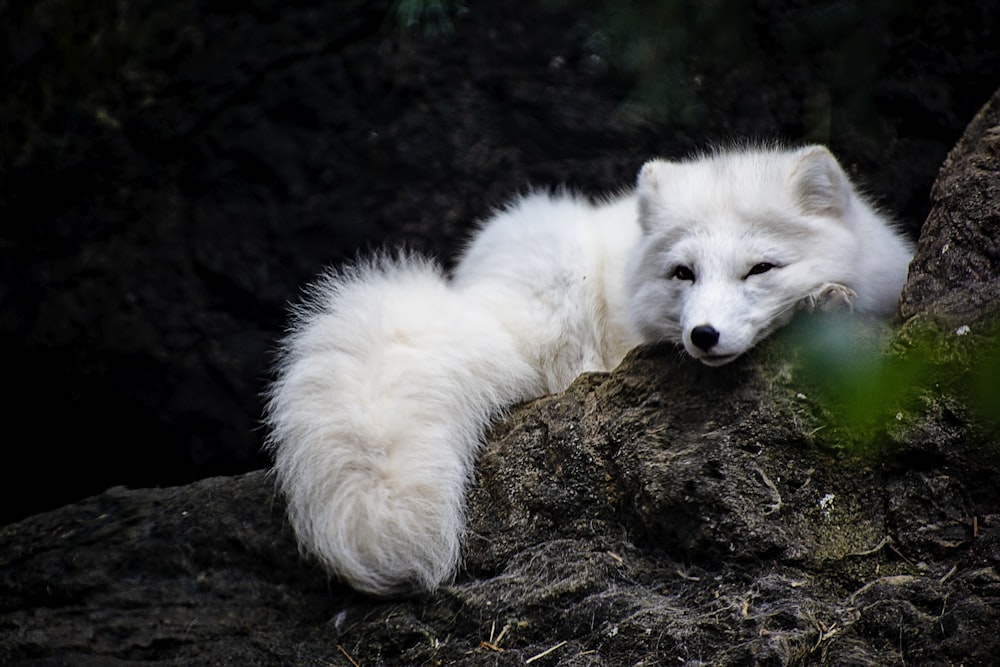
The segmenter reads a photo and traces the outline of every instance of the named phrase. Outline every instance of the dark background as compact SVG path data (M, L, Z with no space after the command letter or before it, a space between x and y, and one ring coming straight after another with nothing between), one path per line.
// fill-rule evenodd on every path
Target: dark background
M0 343L5 384L1 524L115 486L165 485L265 467L260 419L269 366L290 303L319 271L375 246L402 244L449 259L471 225L512 194L529 187L565 185L595 195L629 185L640 163L654 155L681 156L710 144L744 138L826 142L875 199L916 235L928 208L928 193L940 163L973 115L1000 83L1000 2L678 2L543 2L531 4L402 2L178 2L52 0L0 5L0 122Z

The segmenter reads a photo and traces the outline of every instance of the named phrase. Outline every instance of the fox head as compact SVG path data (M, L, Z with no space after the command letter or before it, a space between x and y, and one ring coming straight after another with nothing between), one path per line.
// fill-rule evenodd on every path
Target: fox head
M759 149L712 154L684 162L650 161L640 170L637 189L641 238L630 260L628 275L630 316L645 342L671 341L682 344L690 355L713 367L730 362L790 320L798 306L830 285L849 281L860 241L851 224L858 198L836 159L824 147L812 146L797 150Z

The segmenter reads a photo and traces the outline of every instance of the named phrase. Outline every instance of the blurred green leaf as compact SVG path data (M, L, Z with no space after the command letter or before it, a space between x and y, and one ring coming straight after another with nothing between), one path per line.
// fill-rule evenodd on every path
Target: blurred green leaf
M789 333L799 354L798 379L818 401L828 427L820 438L830 446L854 454L868 455L883 453L892 444L888 432L911 419L921 420L931 405L958 401L977 421L994 429L1000 428L1000 333L994 330L970 334L961 330L945 331L928 327L893 338L890 345L864 320L847 316L824 315L804 319L791 327Z

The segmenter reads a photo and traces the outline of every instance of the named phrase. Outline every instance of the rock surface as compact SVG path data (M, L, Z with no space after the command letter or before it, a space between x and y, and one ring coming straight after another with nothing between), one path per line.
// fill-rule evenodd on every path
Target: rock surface
M736 137L824 141L916 238L936 169L1000 78L1000 3L821 2L715 3L686 16L683 3L656 0L622 13L616 1L544 2L511 11L501 4L474 0L452 18L452 32L438 36L402 30L392 21L389 1L256 0L251 7L194 0L72 3L68 0L34 0L0 6L0 38L9 46L0 62L0 358L10 388L3 413L10 432L32 433L32 447L10 448L0 472L0 524L117 486L155 486L256 469L268 464L260 450L260 398L275 341L285 322L287 305L322 268L375 245L400 243L449 258L472 223L517 190L565 185L596 195L628 185L645 158L677 155Z
M1000 153L1000 94L995 94L974 119L958 144L949 154L931 193L934 207L923 228L918 254L911 266L913 277L908 283L901 299L901 312L906 318L928 310L936 317L960 325L989 313L1000 292L1000 204L1000 168L997 158Z
M869 436L885 447L876 456L837 449L839 430L812 392L816 379L803 374L794 336L779 336L744 359L713 373L669 349L637 349L614 373L583 375L566 392L522 406L492 432L471 491L466 568L454 584L425 599L373 600L347 590L298 557L269 477L259 472L159 490L116 490L0 529L0 663L23 665L398 665L853 664L990 664L1000 648L1000 423L978 420L962 387L935 376L920 386L919 398L896 414L882 414ZM886 355L899 358L914 350L914 328L933 329L950 365L974 370L983 353L997 352L996 329L959 336L949 327L934 329L929 316L953 312L957 289L976 294L996 281L997 254L987 246L962 255L970 240L989 236L997 210L964 212L963 186L979 187L978 174L1000 169L1000 156L989 139L1000 127L993 102L975 120L941 172L932 219L954 244L951 267L969 280L934 292L921 292L940 247L924 236L907 289L912 311ZM963 304L961 314L977 324L995 320L1000 299Z
M998 92L970 125L938 175L932 206L894 329L860 323L901 369L920 358L910 391L889 397L864 418L847 419L809 364L793 328L733 365L709 372L670 349L638 349L613 373L581 376L565 393L522 405L493 430L469 495L470 521L465 568L453 584L424 599L373 600L348 590L299 557L271 481L264 472L207 479L172 488L110 491L0 528L0 665L489 665L776 664L925 665L990 664L1000 652L1000 426L995 402L1000 263L997 241L1000 108ZM186 70L123 118L132 144L94 118L103 160L121 151L125 175L157 180L163 173L138 169L143 149L186 154L166 160L167 184L153 199L103 173L86 174L95 156L67 163L52 132L33 147L51 155L20 172L4 203L39 196L35 170L62 165L53 182L68 187L66 200L48 202L51 227L17 229L6 249L29 250L38 262L26 295L7 288L3 298L25 305L53 285L79 284L71 299L40 298L32 312L37 355L73 347L64 330L42 326L61 319L85 332L92 316L107 327L98 358L50 358L47 368L82 379L104 378L123 392L156 378L154 393L138 401L152 411L154 395L168 398L169 409L138 426L176 417L177 400L210 422L235 414L177 390L191 362L166 378L143 364L125 379L110 373L107 358L154 306L156 289L231 300L263 288L276 320L282 288L265 285L275 267L247 271L256 252L205 221L225 210L225 188L275 187L272 173L257 180L214 163L190 177L205 189L175 180L190 156L218 141L266 137L269 127L251 122L233 130L254 90L314 74L327 52L368 32L382 15L359 13L354 22L337 23L326 46L300 44L299 56L267 61L270 47L226 53L246 66ZM532 156L495 153L508 137L492 137L478 153L455 149L476 181L449 198L441 180L420 187L419 160L359 198L352 220L384 201L431 203L416 216L453 225L523 176ZM641 157L597 142L575 157L544 164L589 188L609 187ZM444 135L420 135L409 89L389 91L399 114L386 126L396 165L426 153L403 144L439 143ZM155 103L171 92L183 100L193 75L227 92L226 105L207 104L199 124L176 121L179 104ZM202 361L226 357L214 348L242 319L194 321L182 347ZM81 206L81 177L102 198L117 194L149 211L147 226ZM480 93L499 80L514 82L496 93L504 104L531 99L546 87L533 78L511 79L512 65L498 78L470 79ZM347 45L344 68L363 72L421 61L402 57L371 61L371 51ZM149 270L133 300L106 287L125 258L128 271ZM143 265L129 244L172 255L180 246L198 260L196 271L183 261ZM254 20L218 13L214 34L240 24L248 44L268 12L262 3ZM581 40L554 32L513 55L560 49ZM582 89L605 80L580 68L546 76ZM105 321L115 309L87 311L86 304L116 294L135 309ZM314 245L321 215L300 202L302 232ZM175 36L168 30L158 62L187 62ZM295 261L309 273L324 251L292 260L287 244L270 262ZM606 140L647 146L644 131L623 129ZM249 258L243 265L211 267L234 258L211 250L234 245ZM517 105L515 135L533 127L533 108ZM276 237L277 219L269 231L247 225L250 247ZM169 323L206 312L182 297ZM409 81L434 83L434 70L391 71ZM159 15L167 26L196 7L181 3ZM511 26L527 19L496 18L495 49ZM563 122L589 123L582 106L567 105ZM271 214L247 207L224 215L258 220ZM151 348L168 368L175 348L165 344ZM361 88L385 80L379 75L345 78ZM20 254L7 252L5 271L26 266ZM488 180L506 164L516 173L503 183ZM165 325L152 339L169 342L177 330ZM459 146L476 135L475 127L458 128ZM79 397L78 408L95 407L105 397ZM244 365L260 354L237 344ZM366 169L339 152L347 172ZM543 154L551 149L542 133L533 136ZM224 73L245 72L234 89ZM175 123L190 143L175 144ZM388 41L404 50L431 47ZM333 193L317 209L341 203ZM292 153L310 145L298 136ZM388 159L376 150L364 159Z

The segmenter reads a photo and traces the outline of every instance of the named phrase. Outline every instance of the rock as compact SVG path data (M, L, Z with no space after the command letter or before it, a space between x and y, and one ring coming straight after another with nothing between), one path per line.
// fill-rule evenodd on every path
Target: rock
M397 27L391 8L420 2L259 0L251 12L192 0L76 3L65 0L36 1L0 7L7 57L0 59L0 336L3 366L11 391L5 415L12 431L34 433L32 447L12 448L0 473L0 524L123 484L132 487L170 485L261 468L260 398L275 342L302 287L328 264L340 263L373 246L401 244L448 259L474 223L518 190L567 186L595 196L624 187L649 156L674 157L737 137L828 142L843 163L916 236L936 169L1000 76L1000 50L995 49L998 0L957 6L953 3L759 3L742 9L715 4L694 16L646 19L647 6L623 13L615 3L538 3L514 12L495 2L452 3L452 32L433 36ZM64 434L66 423L88 439L86 448Z
M468 497L470 518L465 567L454 583L425 598L369 599L328 580L318 567L299 559L269 478L261 472L158 490L115 490L5 527L0 533L0 662L24 665L80 664L261 665L314 664L621 665L667 662L683 664L989 664L1000 650L1000 431L978 420L960 386L931 377L897 415L879 411L865 427L836 422L834 405L808 373L793 330L733 364L711 372L668 348L640 348L612 373L583 375L566 392L521 405L492 431ZM952 314L960 282L944 282L926 255L934 240L924 238L907 287L909 318L887 349L890 360L912 354L915 326L945 336L949 363L972 371L991 343L985 335L956 337L950 328L933 330L931 315ZM961 212L962 169L990 171L1000 156L955 150L942 173L950 196L939 197L924 234L939 230L956 240L976 222ZM958 243L948 261L973 291L998 279L981 253ZM970 321L986 321L998 305L996 297L963 307ZM989 134L980 115L959 147ZM872 451L847 449L848 436L878 446ZM938 226L949 220L963 222L960 231Z
M923 228L917 254L911 266L911 276L902 295L901 312L905 318L925 312L956 326L969 325L984 315L993 315L1000 296L1000 162L1000 92L997 92L977 115L959 142L948 155L931 192L934 207Z
M326 619L329 590L323 575L301 563L284 520L282 504L274 501L272 484L264 473L252 473L242 477L212 478L183 487L143 490L112 489L93 498L0 530L3 557L0 572L4 615L0 625L0 663L12 665L76 664L89 665L171 660L176 664L202 664L213 654L228 664L293 664L268 657L272 633L284 625L286 633L309 617ZM292 655L294 643L280 655Z
M853 384L839 395L814 374L794 328L732 365L709 371L668 348L639 348L614 373L583 375L566 392L519 406L491 432L471 489L465 566L453 584L426 598L372 599L348 590L298 554L271 479L261 471L163 488L113 489L0 528L0 665L493 665L992 664L1000 648L1000 432L992 358L996 360L998 108L995 95L947 157L893 331L859 323L887 351L870 360L906 389L884 397ZM688 148L692 127L627 122L619 102L631 79L599 65L600 46L573 11L555 8L514 13L500 5L473 4L450 43L379 33L386 6L374 3L347 19L334 4L256 5L249 14L183 2L146 13L129 3L91 5L97 15L67 13L58 1L10 17L13 54L4 84L38 80L38 97L4 96L6 126L0 204L20 221L4 239L3 324L20 414L48 399L52 417L6 467L11 506L25 484L54 495L59 466L94 485L110 478L108 460L149 466L142 479L168 483L177 469L227 450L253 452L257 381L286 299L323 264L384 233L428 250L453 248L466 224L518 186L564 180L591 193L619 185L647 153ZM942 39L928 41L920 77L892 60L914 46L897 35L875 99L923 130L879 120L874 131L851 115L830 122L847 164L914 212L925 173L968 91L939 84L991 83L987 20L953 31L955 9L943 2L925 9ZM724 111L698 137L801 130L796 92L840 94L796 85L826 71L805 59L784 80L762 65L710 71ZM61 442L67 425L112 442L104 452L33 451ZM83 45L89 67L60 69L57 64L73 45ZM326 96L355 88L353 103ZM961 77L942 68L972 62ZM860 392L863 411L843 411ZM346 222L325 228L330 209ZM760 44L785 44L776 32ZM171 476L154 476L168 460Z

